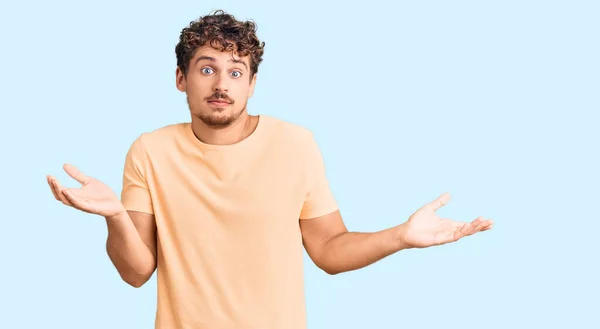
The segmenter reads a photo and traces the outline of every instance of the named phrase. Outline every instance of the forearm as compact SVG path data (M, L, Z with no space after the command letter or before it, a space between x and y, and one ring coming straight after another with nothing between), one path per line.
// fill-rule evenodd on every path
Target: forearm
M371 233L351 232L346 232L336 236L324 243L320 261L322 269L330 274L334 274L359 269L374 263L382 259L407 247L401 239L403 226L401 225L380 231Z
M124 281L135 287L139 287L145 283L153 273L156 266L156 260L154 255L142 239L128 213L126 211L119 215L106 219L108 230L108 234L106 247L109 257Z

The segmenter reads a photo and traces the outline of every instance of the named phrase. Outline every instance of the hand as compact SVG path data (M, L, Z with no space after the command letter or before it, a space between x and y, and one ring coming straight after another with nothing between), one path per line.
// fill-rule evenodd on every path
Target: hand
M82 188L66 188L61 186L56 178L48 175L47 178L48 183L56 200L60 201L64 204L82 211L107 217L113 217L118 215L125 211L124 207L115 193L106 185L100 181L85 175L72 165L66 163L63 167L67 174L82 184Z
M450 201L450 193L444 193L434 201L425 205L415 212L403 226L403 241L411 248L422 248L454 242L464 237L479 232L488 230L492 228L493 222L491 219L485 220L481 216L469 223L459 222L437 216L435 212Z

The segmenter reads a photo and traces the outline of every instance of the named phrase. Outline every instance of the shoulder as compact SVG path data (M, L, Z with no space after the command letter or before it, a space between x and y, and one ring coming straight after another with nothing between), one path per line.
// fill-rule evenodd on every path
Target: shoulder
M296 146L308 146L314 143L314 133L307 127L278 118L270 116L264 116L271 129L272 137L285 144Z
M178 123L171 124L157 128L156 129L140 133L133 141L131 147L146 151L154 149L159 149L172 144L172 142L179 138L183 134L185 133L185 128L190 124L186 122Z

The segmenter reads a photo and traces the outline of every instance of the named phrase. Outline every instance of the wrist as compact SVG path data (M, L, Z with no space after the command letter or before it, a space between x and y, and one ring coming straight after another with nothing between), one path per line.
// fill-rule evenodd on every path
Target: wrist
M123 209L113 215L105 216L105 219L109 222L116 222L124 220L129 217L126 209L124 207Z
M403 223L393 228L393 239L395 244L395 248L398 250L408 249L413 248L407 242L406 236L407 228L407 223Z

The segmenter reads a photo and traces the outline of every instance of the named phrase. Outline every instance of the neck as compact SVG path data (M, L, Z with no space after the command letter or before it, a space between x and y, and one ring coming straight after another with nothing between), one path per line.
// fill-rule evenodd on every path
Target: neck
M258 123L258 116L252 116L245 112L244 111L236 120L226 127L220 128L215 128L207 125L199 119L194 117L192 119L192 129L196 137L202 142L206 144L217 145L228 145L235 144L245 139L253 133Z

